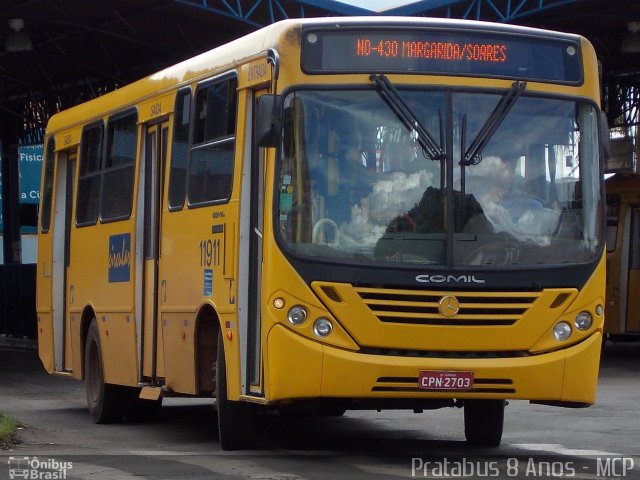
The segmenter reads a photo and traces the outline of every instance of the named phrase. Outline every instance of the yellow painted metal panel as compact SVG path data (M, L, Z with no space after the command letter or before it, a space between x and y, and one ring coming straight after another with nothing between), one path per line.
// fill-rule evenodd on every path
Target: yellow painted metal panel
M79 145L81 137L82 131L82 127L75 127L77 128L67 129L62 131L55 134L55 140L56 150L65 150L72 147Z
M37 323L38 346L39 356L46 371L50 373L55 369L53 335L53 327L51 311L52 307L51 290L51 239L52 235L39 235L38 260L36 278L36 301Z
M292 398L312 398L321 396L321 383L323 363L323 347L319 344L306 339L288 330L282 326L276 326L269 333L265 363L268 367L265 373L265 381L267 397L270 401Z
M44 312L38 312L37 315L38 343L38 351L39 357L45 369L49 373L53 373L55 367L53 337L53 328L51 314Z
M84 376L84 352L85 348L84 339L82 336L81 327L81 315L79 312L69 311L70 325L71 349L74 363L78 368L73 369L73 377L77 379L82 379Z
M155 401L161 399L162 389L158 387L142 387L139 397L140 399L151 400Z
M164 313L162 317L162 335L165 360L164 364L165 384L168 390L185 394L196 394L196 386L194 338L195 315Z
M272 66L267 61L265 57L259 59L242 65L239 70L239 84L240 88L251 87L255 87L267 84L271 81L272 73Z
M583 342L570 349L566 350L566 365L563 378L563 383L562 401L571 402L583 402L591 404L595 403L596 397L597 381L600 363L600 356L602 341L602 336L599 331Z
M381 355L366 355L326 346L321 347L281 327L275 327L269 336L268 371L269 400L273 402L291 398L322 397L367 398L451 398L451 392L422 392L416 384L420 370L445 370L474 371L476 392L455 392L455 398L505 398L547 401L563 401L593 403L595 399L601 335L597 333L573 347L540 355L515 358L498 358L476 359L453 358L401 357ZM482 380L489 385L505 386L509 392L482 391ZM317 381L321 373L321 382Z
M138 370L135 321L132 314L124 312L117 314L113 313L105 314L98 313L97 323L100 335L100 341L105 380L106 383L133 386L138 385Z
M139 104L138 109L138 122L143 123L165 116L173 112L175 100L175 91L167 94L156 96Z

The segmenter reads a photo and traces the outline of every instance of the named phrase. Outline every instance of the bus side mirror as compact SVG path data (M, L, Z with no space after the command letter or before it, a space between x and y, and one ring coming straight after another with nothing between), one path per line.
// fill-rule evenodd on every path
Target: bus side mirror
M264 94L257 99L256 114L256 127L255 136L258 147L278 147L281 142L283 118L283 96L276 94Z

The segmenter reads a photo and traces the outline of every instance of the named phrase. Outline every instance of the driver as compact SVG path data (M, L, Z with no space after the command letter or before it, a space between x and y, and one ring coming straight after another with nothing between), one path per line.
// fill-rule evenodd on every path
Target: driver
M519 163L517 157L499 156L490 156L484 158L480 164L467 168L469 192L473 194L479 203L483 213L494 232L506 232L521 241L542 245L548 245L553 231L557 228L559 213L545 208L542 200L524 191L518 181L521 177L516 174Z

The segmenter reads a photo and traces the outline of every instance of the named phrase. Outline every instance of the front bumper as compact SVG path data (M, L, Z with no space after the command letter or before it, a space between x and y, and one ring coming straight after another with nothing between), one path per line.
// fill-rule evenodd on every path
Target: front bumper
M364 354L324 345L301 336L281 325L277 325L269 332L265 376L267 402L271 404L289 400L327 398L360 399L463 399L473 398L496 399L518 399L552 403L591 404L595 401L602 335L599 331L577 344L564 349L531 356L507 358L451 358L411 357ZM473 371L475 380L472 391L426 391L418 388L418 375L421 370L442 370Z

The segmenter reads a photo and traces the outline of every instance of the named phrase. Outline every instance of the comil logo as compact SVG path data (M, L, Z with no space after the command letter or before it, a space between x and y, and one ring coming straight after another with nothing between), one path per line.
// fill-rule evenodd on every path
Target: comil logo
M56 459L50 458L42 460L37 457L15 457L11 456L8 460L9 470L9 475L10 479L54 480L63 480L67 478L68 470L73 468L72 462L66 461L61 461Z
M415 280L418 282L423 283L469 283L484 284L486 280L478 278L474 275L465 274L457 275L444 275L438 274L434 275L423 274L415 276Z
M108 280L110 283L119 282L127 282L130 280L131 260L131 235L128 233L115 235L109 237L108 268Z

